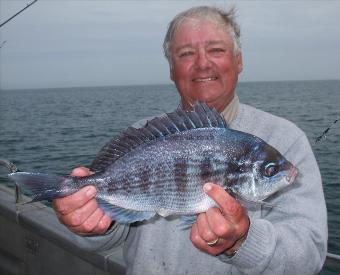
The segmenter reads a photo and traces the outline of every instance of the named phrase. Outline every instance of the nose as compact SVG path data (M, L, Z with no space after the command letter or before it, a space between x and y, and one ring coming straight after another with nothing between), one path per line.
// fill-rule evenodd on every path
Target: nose
M210 67L211 63L208 56L207 55L206 51L204 49L200 49L197 54L195 62L197 67L198 68L202 70L203 70Z

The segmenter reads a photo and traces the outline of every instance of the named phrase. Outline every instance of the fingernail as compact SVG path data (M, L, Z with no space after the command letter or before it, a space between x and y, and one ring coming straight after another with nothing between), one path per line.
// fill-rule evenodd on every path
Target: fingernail
M203 187L203 188L206 193L212 190L212 184L210 183L206 183Z
M90 198L94 197L94 196L96 193L96 189L93 187L89 186L86 191L86 196Z

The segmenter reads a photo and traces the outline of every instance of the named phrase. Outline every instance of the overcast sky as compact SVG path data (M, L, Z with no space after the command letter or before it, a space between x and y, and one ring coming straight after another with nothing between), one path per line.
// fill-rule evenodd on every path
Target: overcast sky
M241 26L244 67L240 81L304 80L325 79L340 79L340 1L108 1L63 1L40 0L0 29L0 89L122 85L170 83L167 63L162 53L162 43L167 25L174 15L189 7L205 4L213 4L219 7L224 7L234 3L237 8L238 20ZM0 22L3 22L33 0L11 1L0 0Z

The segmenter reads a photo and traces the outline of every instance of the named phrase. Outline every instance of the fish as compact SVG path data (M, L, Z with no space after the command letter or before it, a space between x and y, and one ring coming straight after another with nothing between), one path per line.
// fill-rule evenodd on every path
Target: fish
M283 156L280 152L260 138L251 134L229 128L222 115L202 101L195 104L190 112L179 107L173 111L151 119L141 128L129 127L111 140L101 149L89 167L94 174L83 177L77 177L27 172L10 173L8 177L30 192L33 201L49 200L70 195L85 186L94 185L97 189L96 197L100 206L116 222L126 224L150 219L156 215L164 217L178 216L188 220L217 205L203 190L203 185L207 182L213 182L220 185L229 193L238 198L252 202L261 202L280 190L292 184L298 173L297 168Z

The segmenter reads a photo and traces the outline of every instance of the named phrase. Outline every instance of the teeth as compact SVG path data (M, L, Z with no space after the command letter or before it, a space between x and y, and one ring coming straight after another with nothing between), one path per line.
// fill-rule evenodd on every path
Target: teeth
M213 81L217 79L217 77L209 77L207 78L198 78L193 80L196 82L202 82L209 81Z

